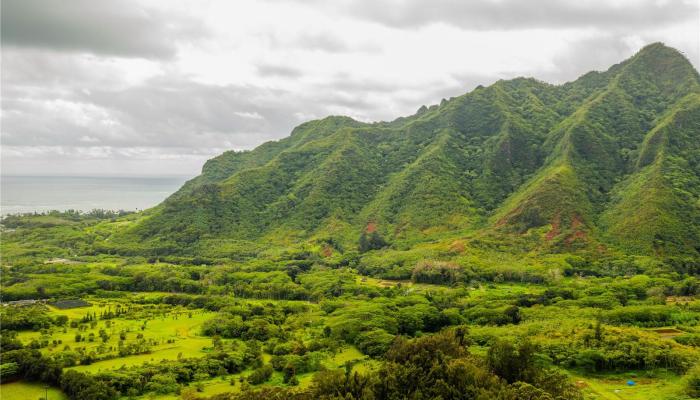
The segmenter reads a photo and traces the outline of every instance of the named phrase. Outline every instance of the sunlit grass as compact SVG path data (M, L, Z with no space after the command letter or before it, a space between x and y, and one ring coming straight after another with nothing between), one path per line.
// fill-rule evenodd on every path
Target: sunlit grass
M587 400L599 399L604 400L677 400L690 399L681 391L680 377L674 374L661 371L657 373L650 371L641 371L638 373L632 372L604 374L593 376L579 375L573 374L572 379L582 390ZM634 385L627 385L628 380L635 381Z
M3 400L35 400L44 397L46 393L44 384L32 382L16 381L17 382L3 383L0 387L0 398ZM50 387L48 390L48 400L66 400L69 398L57 388Z
M127 366L139 365L148 362L157 362L161 360L175 360L181 357L187 358L204 356L208 347L211 347L211 338L200 336L199 331L201 324L212 317L214 313L198 310L193 311L177 308L167 310L159 310L151 316L137 319L115 318L108 320L98 320L96 326L82 331L77 328L60 328L56 327L44 332L25 331L18 334L18 338L25 343L30 343L34 340L48 340L49 346L42 349L45 354L59 354L67 346L72 349L84 348L87 353L94 351L100 357L110 354L116 357L95 362L89 365L80 365L70 368L85 372L95 372ZM124 343L136 342L139 334L147 341L154 341L149 353L118 357L116 353L122 330L127 333ZM114 311L116 302L103 302L99 304L94 302L93 306L62 310L50 307L51 313L58 315L66 315L72 320L79 320L89 313L95 313L99 316L109 306ZM95 335L93 343L87 340L75 342L77 333L87 339L91 333ZM104 344L99 335L101 328L107 332L109 338Z

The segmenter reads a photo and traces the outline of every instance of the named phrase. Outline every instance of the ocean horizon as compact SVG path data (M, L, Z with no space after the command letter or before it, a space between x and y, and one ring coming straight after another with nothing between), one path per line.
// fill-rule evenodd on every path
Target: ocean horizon
M45 212L55 210L63 211L70 210L89 211L94 209L138 211L152 207L158 204L180 188L191 177L187 176L51 176L18 175L1 175L0 180L0 214L5 215L22 213Z

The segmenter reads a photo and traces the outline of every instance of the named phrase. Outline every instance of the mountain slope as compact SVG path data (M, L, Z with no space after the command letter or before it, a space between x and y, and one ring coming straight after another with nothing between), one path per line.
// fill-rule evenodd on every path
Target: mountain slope
M207 162L201 174L114 239L137 240L147 246L168 246L185 251L208 241L243 241L272 244L290 244L319 239L345 249L355 247L360 233L373 230L393 243L429 240L432 236L463 232L488 232L504 239L534 230L546 232L541 238L546 250L604 245L618 247L627 252L643 254L697 254L700 247L698 211L700 164L698 109L700 82L697 72L680 53L659 43L647 46L631 58L603 72L591 72L572 82L558 86L523 78L499 82L430 107L423 107L415 115L388 122L366 124L344 117L330 117L300 125L288 138L264 144L249 152L228 152Z
M529 182L501 208L499 223L513 225L523 230L549 223L556 227L547 237L553 238L563 232L569 234L559 237L569 242L587 237L586 231L595 228L599 215L609 202L614 185L634 170L635 156L640 150L646 133L656 122L657 116L689 94L698 92L697 74L685 59L671 49L655 44L648 47L618 67L610 70L616 72L602 91L595 93L548 135L546 146L549 156L545 166L535 179ZM686 139L692 141L692 135Z
M700 95L694 94L687 97L664 117L660 124L647 134L634 171L613 190L614 196L609 208L602 215L601 224L615 242L632 250L646 252L652 251L663 254L686 253L699 250L700 237L700 145L697 139L700 128Z

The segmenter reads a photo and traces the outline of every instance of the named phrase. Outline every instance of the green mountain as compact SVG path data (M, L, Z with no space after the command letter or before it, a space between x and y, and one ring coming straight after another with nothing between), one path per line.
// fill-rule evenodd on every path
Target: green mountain
M645 47L633 57L602 72L591 72L572 82L557 86L526 78L498 82L430 107L421 107L416 114L389 122L364 123L336 116L301 124L285 139L264 144L251 151L225 153L205 163L201 175L186 183L177 193L123 229L113 241L134 241L151 249L245 248L304 243L326 243L337 249L355 248L362 234L361 247L406 246L447 238L488 238L505 242L527 237L530 249L543 252L616 249L628 254L661 255L698 255L700 248L700 76L684 56L675 50L658 43Z

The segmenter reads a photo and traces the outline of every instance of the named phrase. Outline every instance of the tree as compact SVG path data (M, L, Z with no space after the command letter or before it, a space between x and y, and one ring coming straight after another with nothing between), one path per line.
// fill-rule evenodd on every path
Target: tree
M268 381L272 375L273 369L271 365L268 364L256 369L249 375L247 380L251 384L255 385Z
M284 366L283 371L283 381L285 384L289 384L293 380L291 379L296 379L296 370L293 364L289 363Z
M53 359L45 357L37 350L33 349L22 349L10 351L3 353L2 358L3 364L8 363L16 363L16 369L11 367L15 372L15 376L20 376L29 380L39 380L51 384L56 384L61 376L61 366Z
M367 237L366 232L363 231L360 236L358 246L359 251L362 253L366 252L366 251L370 250L369 242Z
M685 390L688 395L693 398L700 398L700 364L689 370L684 378L685 384Z
M375 231L370 234L369 241L369 243L370 249L380 249L387 246L387 242L385 241L383 237L381 237L377 231Z
M594 334L596 341L601 342L603 334L602 333L602 328L600 319L598 319L596 323Z
M458 341L459 346L463 346L468 343L468 339L467 337L468 331L468 327L463 325L460 325L455 328L455 337Z
M0 364L0 380L6 381L10 378L14 377L19 371L19 365L15 362L4 363Z
M361 253L368 252L366 251L380 249L386 247L388 244L380 234L376 231L371 232L369 235L364 231L363 231L360 236L358 243L358 248Z
M511 306L506 309L504 313L509 319L513 324L517 324L521 321L521 317L519 309L517 306Z
M60 380L60 387L71 399L82 400L110 400L115 399L117 395L116 391L105 383L96 379L89 375L68 369L62 376Z
M213 348L217 350L221 350L223 346L223 343L221 337L218 335L214 335L212 338L212 344Z
M496 340L487 352L487 362L492 371L497 375L503 378L510 383L518 381L524 381L528 382L532 380L534 372L533 360L535 349L531 342L526 340L522 342L518 348L508 341L502 340Z

